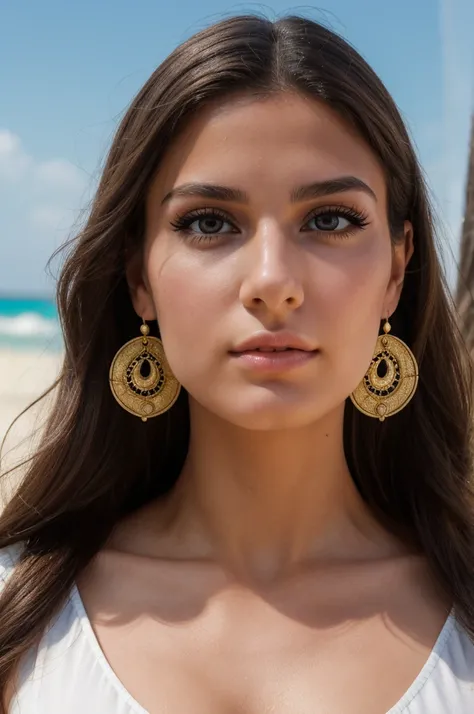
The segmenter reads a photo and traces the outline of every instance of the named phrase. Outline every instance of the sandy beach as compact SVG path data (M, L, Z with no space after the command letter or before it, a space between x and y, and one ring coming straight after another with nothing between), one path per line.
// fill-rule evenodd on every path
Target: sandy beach
M54 381L59 371L63 354L44 351L28 351L0 348L0 441L2 441L10 425L17 416L46 390ZM37 441L51 398L42 401L19 419L10 432L3 446L0 473L4 473L8 468L24 459ZM3 481L0 489L4 498L8 484Z

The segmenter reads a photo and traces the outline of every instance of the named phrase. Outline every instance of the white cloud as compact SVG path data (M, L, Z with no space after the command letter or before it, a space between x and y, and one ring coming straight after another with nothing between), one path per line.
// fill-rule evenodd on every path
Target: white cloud
M0 130L0 157L10 155L16 153L20 148L20 142L19 137L10 132L5 130Z
M4 130L0 129L0 180L18 180L25 176L32 162L31 158L24 151L19 137L8 130Z
M44 161L37 160L24 146L19 136L7 129L0 129L0 293L9 291L40 292L53 287L48 282L44 269L51 254L67 237L84 203L86 189L90 181L87 175L67 160L53 157Z
M69 162L63 159L55 159L40 163L34 167L33 177L38 188L44 189L47 191L56 189L71 191L82 190L84 187L84 178L77 168Z
M30 215L30 219L33 225L42 229L61 230L68 226L64 225L65 214L64 210L53 205L43 205L45 204L34 207Z

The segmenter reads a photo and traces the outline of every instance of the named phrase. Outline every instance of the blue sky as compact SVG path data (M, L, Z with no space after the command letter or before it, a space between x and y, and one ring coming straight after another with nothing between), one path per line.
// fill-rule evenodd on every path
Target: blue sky
M60 0L42 0L36 3L18 0L3 5L0 39L0 293L39 295L52 293L54 284L44 271L48 256L68 235L91 194L115 128L130 100L155 68L175 46L206 25L231 14L263 11L268 17L295 12L323 21L347 38L374 67L394 97L407 122L432 189L444 228L442 240L448 275L452 284L456 276L452 256L456 254L463 207L470 114L474 106L474 0L326 0L324 5L298 5L275 0L269 3L235 3L222 0L179 0L175 3L153 0L86 0L70 4Z

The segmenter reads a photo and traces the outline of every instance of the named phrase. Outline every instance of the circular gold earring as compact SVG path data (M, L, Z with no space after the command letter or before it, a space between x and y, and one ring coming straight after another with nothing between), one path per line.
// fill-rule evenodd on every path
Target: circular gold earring
M109 381L112 393L122 408L139 417L145 422L149 418L157 416L168 410L175 402L179 395L181 386L171 370L167 361L161 340L149 336L149 328L144 319L140 329L142 337L134 338L121 347L116 354L111 365L109 375Z
M377 418L381 421L403 409L413 397L417 387L419 375L417 362L411 350L402 340L389 334L391 327L387 319L383 327L384 334L378 337L373 358L363 379L351 395L351 400L358 410L368 416Z

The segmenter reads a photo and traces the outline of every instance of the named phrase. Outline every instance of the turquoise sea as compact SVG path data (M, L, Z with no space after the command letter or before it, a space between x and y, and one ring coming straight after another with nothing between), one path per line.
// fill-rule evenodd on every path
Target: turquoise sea
M9 296L0 296L0 348L5 347L21 350L29 350L56 351L62 349L62 342L56 307L54 301L49 299Z

